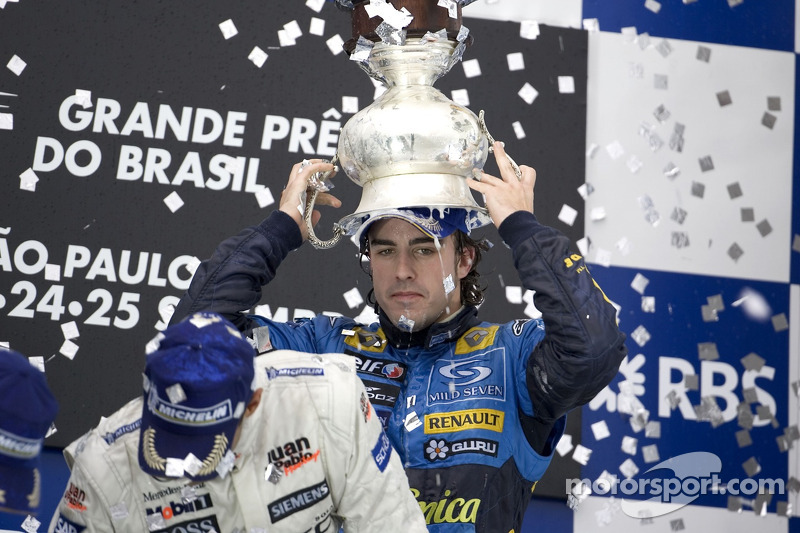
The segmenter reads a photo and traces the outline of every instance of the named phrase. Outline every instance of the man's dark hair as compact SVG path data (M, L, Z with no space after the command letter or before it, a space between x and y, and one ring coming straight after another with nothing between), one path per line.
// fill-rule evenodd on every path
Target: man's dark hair
M477 306L481 304L484 300L483 292L486 287L481 285L480 275L477 269L482 257L482 252L489 251L490 245L486 239L475 240L461 230L456 230L453 236L456 257L460 256L465 249L472 248L476 251L469 273L460 281L461 299L461 304ZM359 254L359 260L362 268L371 278L371 270L369 264L369 244L368 231L361 238Z
M469 272L460 282L461 296L461 300L462 304L476 306L481 304L484 300L483 291L486 287L481 285L480 275L477 269L482 257L482 252L489 251L490 245L486 239L475 240L458 229L453 235L454 239L456 256L460 256L464 249L469 248L473 248L475 252L475 256Z

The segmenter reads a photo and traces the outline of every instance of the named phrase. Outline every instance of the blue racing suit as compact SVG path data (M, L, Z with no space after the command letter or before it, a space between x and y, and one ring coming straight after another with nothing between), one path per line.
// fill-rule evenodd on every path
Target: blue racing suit
M220 312L243 331L260 339L261 347L321 353L338 352L353 355L361 378L392 443L403 461L411 488L432 532L518 532L534 486L549 465L569 410L587 402L613 379L626 352L623 334L618 330L615 310L590 275L582 257L569 251L569 240L553 228L540 224L532 213L520 211L509 216L498 229L503 241L510 247L523 287L535 291L535 304L542 313L542 319L522 319L502 324L479 321L476 307L466 305L449 321L434 324L425 330L411 333L396 328L378 308L379 322L367 325L345 317L318 316L285 324L245 313L261 300L261 288L274 278L277 267L290 251L303 244L298 225L285 213L276 210L264 222L220 243L213 256L198 267L188 291L177 307L172 322L198 310Z

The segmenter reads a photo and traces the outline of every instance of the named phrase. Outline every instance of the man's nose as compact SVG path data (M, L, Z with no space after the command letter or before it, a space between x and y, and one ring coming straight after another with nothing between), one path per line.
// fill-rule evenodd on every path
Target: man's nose
M395 274L398 279L413 279L416 274L415 268L411 254L399 253L395 268Z

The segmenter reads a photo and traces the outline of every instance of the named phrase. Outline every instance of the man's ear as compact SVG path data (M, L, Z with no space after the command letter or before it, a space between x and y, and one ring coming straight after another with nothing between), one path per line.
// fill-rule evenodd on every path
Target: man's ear
M257 388L253 393L249 401L244 414L244 417L248 417L254 413L260 403L262 396L263 388Z
M470 246L465 246L461 251L459 257L457 258L456 271L459 279L462 279L468 275L473 266L476 253L476 249Z

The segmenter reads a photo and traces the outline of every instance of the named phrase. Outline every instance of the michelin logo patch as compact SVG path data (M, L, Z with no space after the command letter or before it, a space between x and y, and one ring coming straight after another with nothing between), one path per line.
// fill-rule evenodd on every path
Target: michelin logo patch
M130 424L125 425L118 428L112 433L110 432L105 434L103 438L107 445L111 445L118 439L124 435L132 432L140 428L141 424L141 419L139 419L134 422Z
M277 369L272 367L267 367L265 370L268 378L270 380L283 377L323 376L324 372L323 368L308 367L292 368L281 368Z
M491 399L505 402L506 379L505 372L505 349L499 348L484 353L464 358L443 358L436 361L430 375L426 397L428 405L449 404L461 401L469 401L475 399Z

